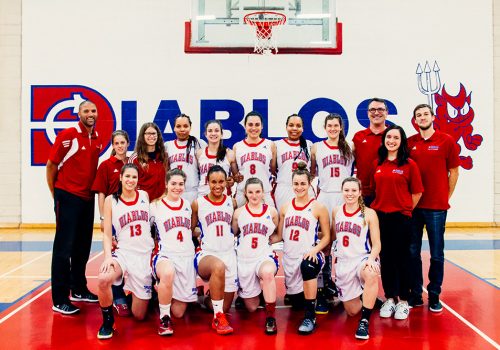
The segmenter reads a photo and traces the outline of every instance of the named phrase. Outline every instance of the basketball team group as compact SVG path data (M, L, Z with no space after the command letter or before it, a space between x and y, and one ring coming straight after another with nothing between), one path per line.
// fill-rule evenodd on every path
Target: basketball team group
M97 334L98 339L111 339L115 330L115 316L133 316L139 320L145 319L153 294L159 305L158 335L174 334L173 319L183 317L190 303L200 302L214 313L211 326L217 334L225 335L234 332L226 316L237 292L236 306L254 312L260 305L265 311L264 333L272 335L279 331L275 316L277 287L275 276L281 264L286 286L285 304L305 313L297 332L305 335L313 333L316 327L316 314L327 314L333 298L339 298L348 316L359 317L358 329L352 331L357 339L369 339L369 320L375 308L383 318L408 319L411 308L423 306L422 235L426 227L430 249L428 309L438 314L443 308L439 298L444 274L444 232L449 201L458 179L459 148L450 136L434 128L434 111L428 104L415 106L412 122L419 130L408 139L402 127L386 122L388 111L384 99L373 98L368 105L369 127L356 133L350 143L346 140L341 115L328 113L323 124L328 138L314 144L303 137L303 120L299 114L290 115L285 122L287 137L275 142L261 137L265 121L258 112L250 112L244 117L245 138L230 148L223 145L223 125L217 120L208 121L203 128L206 142L190 135L192 124L189 115L179 114L174 121L175 140L164 142L161 131L155 123L144 123L138 134L133 153L128 157L129 137L123 129L112 132L112 155L98 166L98 159L104 145L95 127L98 122L97 106L91 101L84 101L79 108L79 123L59 133L50 153L46 169L48 186L53 196L56 224L51 270L53 311L68 315L80 312L72 302L99 302L103 320ZM96 193L100 214L104 259L99 269L97 295L88 290L85 270L91 249ZM377 299L380 275L386 301ZM272 249L282 243L281 261ZM196 284L197 276L206 282L205 290Z

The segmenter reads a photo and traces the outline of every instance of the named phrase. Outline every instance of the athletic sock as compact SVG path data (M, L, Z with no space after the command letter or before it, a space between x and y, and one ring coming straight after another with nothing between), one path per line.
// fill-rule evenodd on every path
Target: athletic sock
M266 317L275 317L275 314L276 302L268 303L267 301L265 304Z
M221 313L223 313L223 307L224 299L219 300L215 300L211 299L214 313L214 317L215 319L215 315L220 312Z
M365 319L365 320L369 321L371 314L373 309L365 308L367 307L362 306L361 313L361 319Z
M316 299L305 299L305 318L311 319L315 319L315 307Z
M163 304L159 304L160 314L160 319L161 319L165 316L171 317L171 313L170 312L171 308L171 304L166 304L168 305Z
M103 323L112 324L114 323L113 306L111 305L107 307L101 307L101 310L103 318Z

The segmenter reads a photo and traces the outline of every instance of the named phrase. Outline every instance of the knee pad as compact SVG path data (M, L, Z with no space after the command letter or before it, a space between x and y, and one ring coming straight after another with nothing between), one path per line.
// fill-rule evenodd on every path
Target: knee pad
M300 268L303 280L304 281L313 280L311 279L316 279L321 269L321 264L320 266L319 262L315 262L307 260L303 260L301 263Z

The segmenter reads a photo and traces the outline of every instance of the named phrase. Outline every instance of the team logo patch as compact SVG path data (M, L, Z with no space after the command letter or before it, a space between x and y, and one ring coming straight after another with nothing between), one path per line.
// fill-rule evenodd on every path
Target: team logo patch
M96 104L98 111L98 120L96 125L97 131L101 137L103 142L103 147L100 154L105 152L111 141L111 133L115 130L116 120L114 112L108 100L96 90L80 85L33 85L31 88L31 114L30 118L31 124L31 166L45 166L49 155L50 149L60 131L69 127L75 126L79 119L77 114L80 103L86 100L91 100ZM69 144L63 144L63 147L69 147Z

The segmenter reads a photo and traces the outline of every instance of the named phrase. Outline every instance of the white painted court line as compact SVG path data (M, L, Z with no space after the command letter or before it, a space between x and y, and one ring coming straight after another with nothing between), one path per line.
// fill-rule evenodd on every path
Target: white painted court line
M446 309L466 325L474 331L485 340L497 349L500 349L500 345L471 323L452 308L441 300L440 300L444 308ZM424 288L423 289L428 295L428 291Z
M51 287L47 287L47 288L33 298L27 301L5 316L1 319L0 320L0 325L18 312L26 307L46 293L51 290ZM88 260L88 264L89 263L96 259L104 253L101 251L90 259Z
M45 253L15 268L1 275L0 274L0 279L3 278L8 275L38 260L39 260L52 253L52 251L49 251Z

